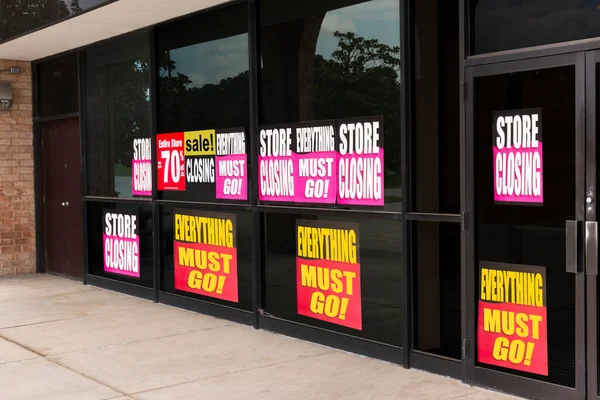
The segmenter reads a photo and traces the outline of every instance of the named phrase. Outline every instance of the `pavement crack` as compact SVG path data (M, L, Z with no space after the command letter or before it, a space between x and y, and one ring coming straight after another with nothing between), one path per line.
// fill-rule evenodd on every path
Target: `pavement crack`
M9 338L5 337L0 334L0 337L5 340L28 351L37 355L41 358L49 362L66 369L77 374L95 382L112 390L121 395L113 398L116 398L124 396L128 396L128 394L112 386L93 377L62 364L58 361L50 358L30 347L19 343ZM20 360L23 361L29 361L34 359L34 358L27 360Z
M139 339L128 341L108 344L104 345L85 348L64 352L52 354L44 357L58 357L83 352L94 350L106 349L118 346L128 345L133 344L140 343L174 337L186 335L198 332L210 331L222 328L233 326L233 323L218 326L201 329L193 329L189 331L174 333L166 335L160 336L154 336L149 338Z
M68 317L51 320L29 323L0 328L0 337L4 338L1 334L2 331L8 330L25 327L29 327L33 326L46 324L50 323L59 322L77 319L81 317L76 316L78 317Z
M51 295L47 295L43 298L50 299L55 299L60 297L73 295L76 294L90 292L94 291L98 291L100 289L93 287L89 286L83 289L79 288L72 291L62 293L58 293ZM22 298L18 299L10 299L0 300L0 304L11 302L24 301L31 301L31 298ZM49 288L50 287L42 287L40 288L35 288L41 290Z

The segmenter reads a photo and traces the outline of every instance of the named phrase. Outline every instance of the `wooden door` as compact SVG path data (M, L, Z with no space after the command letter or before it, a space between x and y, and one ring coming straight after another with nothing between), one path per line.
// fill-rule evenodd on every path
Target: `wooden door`
M66 224L64 208L61 204L65 201L63 190L64 185L63 172L64 167L63 158L63 148L60 121L55 121L42 124L43 155L44 191L43 199L45 222L45 271L66 275L64 257Z
M45 266L47 272L79 278L83 275L82 238L82 205L79 119L66 119L44 123L42 127L44 175L44 202L46 250L45 255Z

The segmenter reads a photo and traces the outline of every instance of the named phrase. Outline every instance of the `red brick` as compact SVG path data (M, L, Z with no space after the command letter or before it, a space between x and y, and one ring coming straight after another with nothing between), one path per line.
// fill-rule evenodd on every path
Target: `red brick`
M31 111L21 110L15 110L13 109L11 113L12 116L15 117L31 117ZM19 120L20 122L20 119Z
M27 189L28 189L32 186L31 183L26 181L21 180L19 181L14 183L14 188L17 189L21 189L20 193L18 194L23 195L22 190Z
M14 128L14 130L22 132L32 132L32 125L15 125Z
M22 73L18 75L7 75L5 79L11 83L13 90L13 105L8 111L0 111L0 275L35 272L36 259L35 246L35 232L33 150L33 136L31 63L23 61L0 60L0 69L17 65L22 68Z
M9 167L18 166L19 164L19 162L18 161L10 160L0 160L0 167Z
M31 146L32 144L32 140L30 139L11 139L10 142L12 143L6 143L7 145L10 144L18 146Z
M21 239L15 239L14 241L14 245L19 246L30 246L34 245L34 241L33 238L23 238Z
M31 89L31 83L30 81L26 81L24 82L16 82L11 85L13 89ZM14 114L14 111L11 112Z
M1 232L0 234L0 238L5 239L14 239L21 238L22 236L21 232L17 232L11 231L13 232L8 231L10 232Z
M15 118L7 117L3 115L1 116L0 117L0 124L4 124L13 125L17 123L17 121Z
M8 262L16 260L16 254L14 253L10 253L12 254L0 254L0 265L5 265L6 262Z
M0 247L0 254L10 254L17 253L21 251L21 247L19 246L13 245L11 246L4 246Z
M0 237L2 237L1 235L4 233L10 232L14 232L14 224L7 225L3 224L0 224Z
M17 253L19 254L15 254L15 260L19 261L35 259L36 258L32 255L27 253Z
M19 152L12 154L11 158L17 160L31 160L33 159L32 154L28 152L26 153L20 153Z
M17 181L19 180L19 176L18 174L14 174L10 173L12 174L6 174L0 175L0 182L12 182Z

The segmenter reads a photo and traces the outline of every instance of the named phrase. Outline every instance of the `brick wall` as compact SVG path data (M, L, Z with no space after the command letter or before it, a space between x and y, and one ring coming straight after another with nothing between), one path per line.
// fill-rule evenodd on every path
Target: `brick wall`
M8 111L0 111L0 276L21 273L30 273L35 272L36 259L35 254L34 178L33 167L33 141L31 65L27 62L0 60L0 70L14 66L19 66L23 71L19 74L12 74L5 72L0 72L0 82L10 82L13 89L13 105Z

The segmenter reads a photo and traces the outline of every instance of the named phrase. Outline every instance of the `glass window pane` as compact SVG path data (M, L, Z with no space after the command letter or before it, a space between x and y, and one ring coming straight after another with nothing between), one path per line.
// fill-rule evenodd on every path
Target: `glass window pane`
M43 117L67 114L79 111L78 80L78 66L77 53L72 55L43 63L38 66L39 80L39 115Z
M277 317L380 342L397 346L402 346L402 282L401 223L376 219L282 214L266 214L266 229L265 308L268 313ZM343 230L354 227L358 233L356 241L358 268L352 265L352 258L342 263L326 264L321 260L314 260L316 254L311 250L298 258L297 223L301 226L320 227L327 229L319 233L328 234L330 229ZM326 303L329 294L339 293L340 299L349 298L346 318L340 318L339 313L328 320L318 319L324 312L323 307L327 304L334 309L336 303ZM350 295L346 289L350 286L348 281L342 281L341 286L336 288L335 273L331 275L331 289L329 293L329 272L337 269L340 277L346 273L357 273L352 283L360 280ZM318 268L328 264L328 269L315 269L315 296L303 283L310 280L310 274L301 278L302 264L306 264L309 274L311 266ZM355 325L357 310L362 313L362 325L360 329ZM305 312L299 313L301 293L304 297ZM334 256L330 257L324 252L321 258L340 260ZM315 249L309 243L304 248Z
M416 38L415 60L414 105L415 114L412 143L412 164L410 169L413 179L411 211L431 213L460 213L460 130L459 120L460 110L459 53L458 0L428 0L415 2Z
M115 39L87 51L86 80L86 134L87 156L88 195L110 197L130 198L134 196L132 172L134 153L134 143L137 147L137 155L143 154L146 159L153 153L148 143L151 137L151 110L149 92L149 38L147 32L141 31L127 36Z
M597 2L591 1L559 0L478 0L472 2L472 18L473 22L472 37L472 53L479 54L563 42L600 36L600 15Z
M101 4L110 0L3 0L1 3L1 15L0 19L1 35L0 39L5 40L65 19L69 17Z
M157 31L159 64L158 133L169 133L247 127L249 123L249 62L247 24L247 5L241 4L196 16L161 27ZM160 191L162 199L215 202L215 185L206 185L195 185L198 189L183 191Z
M210 212L196 208L163 206L162 211L163 230L162 235L162 272L161 287L162 291L244 310L251 311L253 306L252 283L252 217L250 212ZM192 226L189 221L174 217L175 214L210 219L229 220L233 221L229 230L233 235L232 244L228 240L218 246L213 244L205 245L211 240L199 233L190 237L193 227L184 232L182 226L188 228ZM235 261L225 261L232 248L235 249ZM207 220L206 229L214 229L217 224ZM213 285L211 273L218 278L224 277L223 285L217 279ZM215 257L202 251L213 251L220 254ZM185 259L191 250L195 259ZM207 261L211 263L212 271L206 268ZM233 278L234 270L238 279ZM203 264L202 268L194 266ZM215 270L217 263L220 267ZM179 265L176 270L175 263ZM214 237L221 236L217 233ZM237 294L233 293L237 289Z
M422 351L457 359L461 358L461 231L460 224L454 223L420 222L413 222L412 231L414 274L414 286L413 300L415 308L414 316L415 322L414 348Z
M385 209L397 211L401 209L402 196L400 171L401 159L400 149L401 113L400 48L400 2L396 0L378 0L358 2L354 0L340 1L327 0L316 2L283 2L276 0L263 0L261 4L261 29L260 33L261 59L261 125L383 115L384 129Z
M88 265L90 274L137 285L152 288L154 280L153 275L153 239L152 224L153 218L151 206L139 206L127 204L105 203L87 203ZM107 238L117 237L119 235L111 235L105 236L106 220L105 216L107 212L111 214L132 215L137 217L135 223L138 238L137 249L131 247L127 249L125 258L119 258L118 253L109 251L114 248L115 241L106 242ZM131 267L132 273L122 272L128 266L122 263L119 267L119 262L126 260L128 254L134 260L136 253L139 260L139 273L134 273ZM115 257L107 259L107 250ZM112 262L106 263L108 259Z

